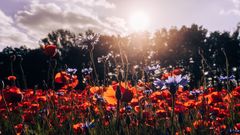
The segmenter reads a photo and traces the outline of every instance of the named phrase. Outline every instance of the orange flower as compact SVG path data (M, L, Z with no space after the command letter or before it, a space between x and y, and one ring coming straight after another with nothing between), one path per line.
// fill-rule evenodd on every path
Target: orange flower
M94 94L96 93L101 94L103 91L103 87L91 87L90 90L91 93Z
M218 92L212 92L208 98L208 104L216 103L221 102L223 101L220 93Z
M15 81L16 80L16 76L8 76L7 80L8 79L10 81Z
M115 105L117 104L117 100L115 96L115 91L112 86L108 86L110 87L106 88L106 90L103 94L103 98L107 101L108 104Z
M72 79L72 81L69 81L71 82L67 84L62 87L63 89L67 89L68 88L73 89L77 86L79 82L77 78L78 77L74 75Z
M82 130L83 123L78 123L73 125L73 129L75 133L81 132Z
M72 89L75 88L78 84L79 83L78 78L76 75L72 75L72 76L68 74L64 71L62 71L58 73L55 75L55 82L58 83L63 84L65 85L61 88L65 89L70 88Z
M55 75L55 82L58 83L65 83L69 81L70 80L70 76L68 75L67 74L65 71L62 71L58 73Z
M193 108L195 105L195 100L188 100L188 101L184 103L184 107L185 106L189 108Z

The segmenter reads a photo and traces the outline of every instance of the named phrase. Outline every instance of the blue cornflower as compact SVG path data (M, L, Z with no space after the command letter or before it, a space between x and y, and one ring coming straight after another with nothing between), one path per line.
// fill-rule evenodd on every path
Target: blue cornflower
M90 68L86 68L82 69L82 73L86 75L91 74L91 73L93 70L91 67Z
M222 75L218 78L220 82L221 81L234 80L235 78L235 76L233 75L229 76L231 77L223 76Z
M77 69L75 68L68 68L67 71L69 74L75 74L77 71Z
M157 78L153 83L154 84L156 88L161 89L165 88L169 88L170 91L173 95L176 91L176 88L179 86L183 86L183 87L187 85L189 82L189 77L187 75L183 76L182 75L178 75L176 76L169 76L168 79L164 80L161 80Z
M144 90L143 93L147 95L151 94L153 91L154 90L149 89L151 90Z
M95 120L94 119L90 122L86 121L85 123L86 124L81 127L83 128L91 128L95 127L95 122L94 124Z

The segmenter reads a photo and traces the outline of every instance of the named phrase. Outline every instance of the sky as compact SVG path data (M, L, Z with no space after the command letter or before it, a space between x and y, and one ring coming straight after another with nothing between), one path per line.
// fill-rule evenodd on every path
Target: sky
M235 30L240 19L240 0L0 0L0 50L7 46L18 47L22 45L25 45L30 48L34 48L39 47L39 40L45 37L50 32L59 29L66 29L76 33L84 32L88 29L91 29L98 33L109 34L116 34L125 35L135 31L130 24L130 20L135 16L135 14L140 12L145 14L140 19L133 21L134 25L147 19L149 23L145 26L148 31L153 32L161 28L170 28L174 26L179 28L183 25L189 26L194 23L202 26L210 31L227 31L231 32Z

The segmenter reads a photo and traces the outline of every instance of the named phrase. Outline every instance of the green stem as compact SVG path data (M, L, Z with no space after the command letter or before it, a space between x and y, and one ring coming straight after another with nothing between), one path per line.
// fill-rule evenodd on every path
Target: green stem
M51 79L52 83L52 89L54 90L55 89L54 78L55 70L57 66L57 60L55 58L53 62L54 62L54 65L52 71L52 75Z
M230 91L229 86L229 63L227 55L224 49L222 49L222 51L225 57L226 70L227 80L227 90Z
M11 119L10 110L6 101L5 98L3 91L4 87L4 83L2 80L1 85L2 83L1 91L2 99L4 103L4 104L6 107L7 113L9 120L10 124L15 135L17 135L17 131L15 130L14 125Z
M173 94L172 97L172 105L171 118L171 135L174 135L175 131L174 133L174 117L175 113L174 115L175 101L175 94Z
M96 78L96 82L99 87L98 73L97 75L97 73L95 64L93 55L94 45L92 45L92 49L90 51L90 57L93 67L94 73ZM95 84L94 83L94 85L95 85Z
M22 74L22 78L24 86L25 91L27 88L27 84L24 72L22 65L22 62L20 62L20 69Z

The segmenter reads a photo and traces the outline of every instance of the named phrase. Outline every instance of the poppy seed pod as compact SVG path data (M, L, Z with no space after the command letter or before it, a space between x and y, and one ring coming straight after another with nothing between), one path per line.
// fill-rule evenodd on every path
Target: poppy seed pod
M121 100L122 94L121 96L121 91L120 86L117 86L117 88L115 96L117 99L117 100Z

